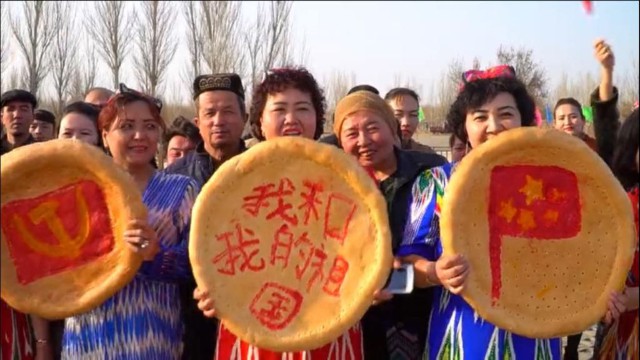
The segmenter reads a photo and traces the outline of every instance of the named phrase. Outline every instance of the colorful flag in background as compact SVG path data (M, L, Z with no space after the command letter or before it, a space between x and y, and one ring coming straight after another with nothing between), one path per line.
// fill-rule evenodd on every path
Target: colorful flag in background
M541 113L539 108L536 108L535 111L535 122L538 127L542 126L542 118Z
M548 124L552 124L553 120L553 115L551 107L548 105L546 105L545 108L545 114L546 120Z
M583 7L585 11L588 15L592 15L591 14L593 10L593 6L592 1L582 1L583 5Z
M592 123L593 121L593 110L591 106L583 106L582 108L582 112L586 122L588 123Z
M423 122L425 120L425 116L424 112L423 107L419 107L419 109L418 118L419 122Z

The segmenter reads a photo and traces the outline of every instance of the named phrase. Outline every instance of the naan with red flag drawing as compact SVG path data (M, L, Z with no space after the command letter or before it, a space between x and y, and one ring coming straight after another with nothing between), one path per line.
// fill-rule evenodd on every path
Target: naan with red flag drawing
M442 243L446 254L461 253L469 259L471 270L463 296L481 317L506 330L532 338L552 338L580 332L597 322L605 313L610 292L622 289L632 260L636 236L631 208L623 190L605 163L580 140L552 129L520 128L505 132L495 139L475 149L461 162L452 178L444 198L441 220Z

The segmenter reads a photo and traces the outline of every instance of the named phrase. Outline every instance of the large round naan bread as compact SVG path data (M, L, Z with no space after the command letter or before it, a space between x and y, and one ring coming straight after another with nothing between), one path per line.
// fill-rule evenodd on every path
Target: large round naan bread
M334 340L358 322L372 303L374 291L383 287L392 266L391 241L385 202L375 183L353 158L336 148L297 137L284 137L257 144L243 154L226 161L205 185L197 199L193 210L189 254L198 287L209 292L214 302L217 313L229 330L248 343L273 351L300 351L320 347Z
M463 253L470 262L471 271L462 295L481 317L501 328L532 338L552 338L580 332L599 321L606 311L610 293L622 289L632 261L636 237L631 207L624 191L605 163L583 141L553 129L520 128L505 132L469 153L458 166L445 193L441 221L442 242L445 254Z
M53 140L20 147L1 157L1 296L8 304L17 310L50 319L60 319L84 312L100 304L130 281L141 264L140 256L130 251L122 238L129 220L146 218L146 210L137 187L130 176L113 163L112 159L95 147L75 140Z

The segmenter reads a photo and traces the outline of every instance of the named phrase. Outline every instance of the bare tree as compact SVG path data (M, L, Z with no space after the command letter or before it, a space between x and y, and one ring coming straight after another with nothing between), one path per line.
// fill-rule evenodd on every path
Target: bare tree
M481 64L479 58L475 57L474 58L472 64L472 69L475 70L480 70L481 68Z
M75 24L75 16L76 12L72 11L71 4L68 2L59 1L54 3L54 9L57 18L64 19L60 24L53 40L51 56L51 71L56 98L56 103L54 107L54 112L56 116L60 116L63 108L68 96L73 72L77 70L76 56L78 41L77 32Z
M24 69L17 67L10 72L7 81L7 88L10 89L23 89L27 87L27 85L25 82Z
M184 83L189 85L189 90L191 90L191 84L197 76L201 74L202 54L204 43L203 35L201 29L198 13L198 3L195 1L185 1L183 4L183 15L187 24L187 46L189 54L189 60L186 72L183 76Z
M76 68L72 75L69 86L69 98L76 101L83 100L85 95L95 84L97 68L98 64L95 56L93 56L94 50L92 46L90 46L81 65L79 61L76 61Z
M244 72L245 57L243 46L244 45L241 24L241 3L236 1L200 1L200 17L198 23L202 27L200 32L202 35L203 45L202 52L204 61L211 73L230 72L235 72L242 76Z
M507 48L501 45L497 51L497 59L500 64L509 64L515 68L517 76L526 86L529 92L537 103L540 104L548 97L547 80L543 66L534 60L533 55L533 50L525 48L516 49L512 47Z
M463 59L455 58L450 61L446 69L440 75L438 80L433 84L434 88L432 91L432 106L428 107L429 113L425 114L428 122L429 126L444 126L445 119L449 108L455 100L462 78L462 74L464 71Z
M117 88L120 82L120 69L128 54L131 37L132 28L130 25L131 21L131 17L126 14L125 1L104 0L95 2L95 8L86 23L87 30L95 43L97 51L107 65L112 74L113 83L113 87Z
M394 74L393 87L404 87L410 89L414 91L421 96L422 96L424 89L423 85L413 76L404 77L399 73Z
M52 43L54 36L62 22L62 19L56 18L53 9L53 2L45 1L22 1L22 15L19 17L10 14L10 23L12 31L16 39L19 49L23 56L26 63L25 79L30 92L37 94L49 68L48 51Z
M338 103L356 83L356 74L353 72L348 73L343 71L333 71L327 81L325 81L325 96L327 104L328 116L326 123L327 126L332 126L332 119L329 113L333 111Z
M617 74L618 79L615 83L619 84L620 104L619 106L620 110L620 114L623 119L629 115L633 109L634 105L639 98L640 80L638 62L637 58L632 58L631 63L631 67L626 70L625 72Z
M275 66L282 66L290 61L291 52L290 39L290 31L291 25L290 18L292 3L291 1L270 1L269 18L266 29L265 49L264 56L262 60L262 70L264 73Z
M306 36L303 36L299 46L295 47L293 51L296 64L300 65L301 66L306 66L309 56L309 49L307 45L306 38ZM286 65L290 65L292 64L288 64Z
M8 66L8 60L9 60L7 55L9 50L9 39L8 35L9 33L6 28L5 16L6 16L8 5L5 1L1 1L0 6L0 69L0 79Z
M168 66L174 56L177 45L175 39L171 34L172 26L173 7L172 2L162 1L154 1L146 1L141 4L142 8L142 14L139 20L136 36L136 41L138 53L134 60L134 65L138 79L142 87L143 91L155 97L164 80Z

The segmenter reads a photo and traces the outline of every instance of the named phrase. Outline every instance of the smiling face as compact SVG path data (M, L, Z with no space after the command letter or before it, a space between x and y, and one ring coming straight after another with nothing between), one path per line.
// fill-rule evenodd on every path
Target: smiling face
M554 116L554 127L559 130L563 131L568 134L575 136L582 136L584 133L584 128L585 122L582 117L581 110L570 104L563 104L556 108Z
M372 168L377 170L386 163L394 156L394 137L388 124L384 121L380 115L374 112L366 110L361 110L347 116L344 121L340 133L340 142L344 150L348 153L356 157L361 165L365 167Z
M312 102L311 95L294 88L289 88L281 92L268 96L266 102L260 121L261 129L263 135L266 140L277 137L284 136L301 136L309 139L313 139L315 134L317 124L318 124L316 112Z
M103 131L103 138L105 146L111 153L115 162L126 167L148 165L155 155L157 150L158 143L161 133L161 128L158 120L154 118L147 103L143 101L133 101L123 106L116 119L111 125L108 131Z
M496 97L482 105L477 109L472 109L468 111L466 116L465 125L470 145L474 148L498 135L504 131L521 126L521 116L513 96L509 92L498 93Z

